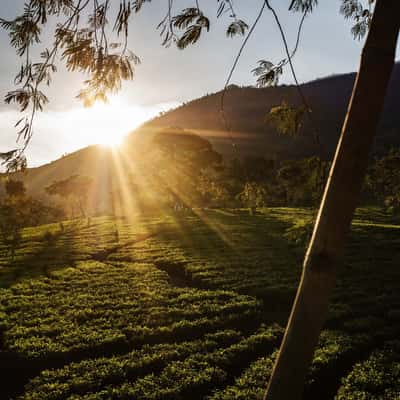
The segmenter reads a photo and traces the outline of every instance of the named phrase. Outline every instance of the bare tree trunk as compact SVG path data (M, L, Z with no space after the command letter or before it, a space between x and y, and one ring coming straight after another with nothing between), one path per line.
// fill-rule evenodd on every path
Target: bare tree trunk
M81 218L85 218L86 216L85 210L83 206L82 197L78 196L78 202L81 215Z
M336 282L336 272L342 261L346 239L366 171L370 151L379 120L394 63L397 39L400 26L400 0L377 0L370 30L363 51L359 70L323 198L321 204L313 235L305 258L302 278L277 360L265 396L265 400L296 400L301 399L305 380L323 324L327 315L330 296Z

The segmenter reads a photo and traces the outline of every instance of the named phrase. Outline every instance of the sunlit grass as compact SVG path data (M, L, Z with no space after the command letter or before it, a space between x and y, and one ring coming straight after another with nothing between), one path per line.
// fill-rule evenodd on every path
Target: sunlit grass
M63 232L58 223L24 230L22 244L12 265L7 257L4 247L0 247L0 276L2 301L0 311L3 346L19 362L21 357L37 369L37 377L24 390L23 399L57 399L83 395L90 399L117 398L136 395L145 400L152 398L142 391L144 383L161 397L166 393L172 398L197 393L198 397L252 399L262 392L298 283L306 241L289 241L287 232L311 220L313 211L302 209L258 209L252 216L248 210L198 210L175 213L160 209L151 215L132 218L100 217L63 222ZM339 275L327 322L307 385L307 398L332 398L340 386L340 379L364 356L385 342L397 338L400 331L399 322L398 267L399 255L393 250L398 243L398 225L389 224L389 218L373 209L359 209L351 234L344 267ZM6 381L17 379L19 375L10 367ZM55 240L45 241L45 232L52 232Z

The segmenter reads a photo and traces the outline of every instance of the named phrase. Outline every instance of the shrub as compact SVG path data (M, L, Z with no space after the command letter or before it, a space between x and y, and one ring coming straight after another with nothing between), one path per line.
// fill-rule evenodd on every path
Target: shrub
M400 342L390 343L388 347L381 351L374 351L366 361L356 364L347 377L342 380L342 384L336 396L336 400L396 400L400 398Z

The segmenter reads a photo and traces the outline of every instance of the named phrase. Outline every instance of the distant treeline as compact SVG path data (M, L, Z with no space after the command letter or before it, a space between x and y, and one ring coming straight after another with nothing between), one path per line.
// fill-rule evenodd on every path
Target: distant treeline
M124 187L116 189L113 193L113 208L124 214L124 210L129 206L144 212L154 210L182 209L201 207L229 208L244 207L248 208L265 207L295 207L299 206L316 207L320 202L331 164L317 157L283 160L273 160L263 157L249 157L224 161L221 155L216 152L208 140L192 134L173 131L157 134L153 140L151 150L147 157L136 163L136 168L131 171ZM393 149L384 157L372 160L365 183L361 203L379 205L395 213L400 207L400 176L399 172L400 160L400 150Z
M221 155L215 151L209 141L189 132L172 129L155 135L147 149L136 149L142 155L127 152L123 155L125 162L117 169L109 168L110 173L107 179L99 175L95 186L93 178L82 175L75 175L52 182L42 190L42 196L34 200L26 195L23 183L9 179L5 181L5 195L0 206L3 213L9 217L11 206L19 217L18 226L42 223L56 220L105 214L111 214L120 216L139 215L146 213L161 213L178 212L194 208L247 208L254 209L258 207L316 207L320 202L330 166L329 162L314 157L292 160L273 160L263 157L249 157L224 161ZM366 178L361 203L379 205L392 213L400 211L400 150L393 149L383 157L372 161ZM101 194L98 189L99 184L105 186ZM35 218L28 217L30 210L35 213ZM97 207L101 202L102 210Z

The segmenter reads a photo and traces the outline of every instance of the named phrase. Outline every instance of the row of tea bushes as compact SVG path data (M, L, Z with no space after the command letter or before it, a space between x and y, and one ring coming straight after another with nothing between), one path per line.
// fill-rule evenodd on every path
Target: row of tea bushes
M356 364L350 373L343 380L335 400L396 400L400 398L400 342L392 342L387 344L385 349L374 351L367 360Z
M227 383L228 377L238 373L255 358L269 353L278 346L284 330L277 326L262 327L252 335L244 337L235 331L223 331L207 335L202 339L197 341L155 345L149 345L125 355L87 360L77 363L73 363L60 369L44 371L29 383L20 399L27 400L42 400L79 398L98 399L106 398L110 399L131 398L150 399L179 398L185 394L193 398L199 398L209 392L216 386L222 386Z
M334 331L323 331L320 340L319 345L316 351L309 375L307 379L305 398L323 398L329 390L327 387L331 386L335 389L335 383L339 379L341 370L347 366L352 364L359 356L366 349L371 345L371 340L365 335L361 335L349 336L342 332ZM250 365L235 381L234 385L228 385L225 389L217 391L208 399L213 400L262 400L266 384L271 374L277 352L267 356L261 357ZM320 395L321 388L320 385L324 385L325 387Z
M147 343L158 343L192 339L219 330L247 324L257 325L260 303L253 298L227 291L219 290L214 291L170 286L168 275L149 264L121 263L114 265L90 261L80 263L74 268L68 268L52 273L49 277L28 281L15 285L9 289L1 289L2 305L3 351L14 353L27 359L82 359L112 353L122 353Z

